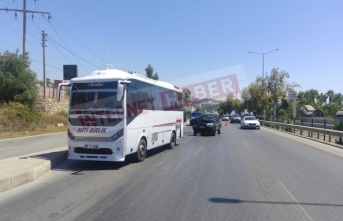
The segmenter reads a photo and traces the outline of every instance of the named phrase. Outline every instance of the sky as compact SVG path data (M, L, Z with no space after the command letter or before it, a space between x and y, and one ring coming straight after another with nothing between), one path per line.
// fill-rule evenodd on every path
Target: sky
M216 77L220 70L231 70L239 67L238 79L241 87L245 87L262 75L262 68L264 63L264 75L268 75L273 67L289 73L288 83L294 82L302 86L297 91L316 89L321 94L333 89L335 93L343 93L343 59L343 1L339 0L261 0L257 1L237 0L87 0L26 0L26 9L33 11L50 12L52 19L37 13L27 13L27 24L26 47L31 63L30 68L36 73L39 80L43 80L43 63L42 30L47 34L45 53L46 77L55 80L63 79L63 64L77 64L79 76L86 76L95 70L107 67L136 72L145 76L145 69L150 63L161 80L173 83L184 80L182 84L192 84L198 82L201 76ZM17 11L17 19L14 12L0 10L0 54L6 51L22 53L23 31L23 13ZM23 0L0 0L0 9L23 9ZM222 72L223 76L233 72ZM262 56L261 53L269 53ZM247 53L254 52L261 54Z

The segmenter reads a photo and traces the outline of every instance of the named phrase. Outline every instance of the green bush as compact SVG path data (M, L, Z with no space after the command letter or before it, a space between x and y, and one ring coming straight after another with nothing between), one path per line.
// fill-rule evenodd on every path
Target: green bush
M343 131L343 123L339 122L335 124L333 129L336 130ZM335 143L337 144L341 144L342 146L343 142L342 137L339 137L335 139Z
M336 130L343 131L343 123L339 122L337 124L336 122L333 129Z
M32 108L37 100L39 91L37 86L38 82L36 76L36 74L29 69L30 62L28 56L19 56L18 53L11 53L7 51L3 54L0 53L0 103L5 102L16 102L28 105Z

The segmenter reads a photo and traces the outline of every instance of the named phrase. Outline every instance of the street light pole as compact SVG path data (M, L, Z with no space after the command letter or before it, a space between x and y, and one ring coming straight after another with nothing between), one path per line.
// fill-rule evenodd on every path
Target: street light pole
M266 52L262 53L258 52L247 52L250 53L255 54L262 55L263 60L262 71L262 89L263 91L264 83L264 55L271 53L275 51L277 51L280 49L276 49ZM264 113L262 112L264 112L262 108L261 113L262 117Z
M262 53L258 52L247 52L249 53L262 55L263 60L262 71L262 85L264 85L264 55L271 53L275 51L277 51L280 49L276 49L266 52Z

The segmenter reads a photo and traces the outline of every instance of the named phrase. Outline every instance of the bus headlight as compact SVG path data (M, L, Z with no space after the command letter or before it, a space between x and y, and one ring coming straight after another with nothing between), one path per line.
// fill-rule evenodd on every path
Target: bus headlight
M120 130L116 133L113 135L113 139L116 141L117 140L123 136L123 129Z

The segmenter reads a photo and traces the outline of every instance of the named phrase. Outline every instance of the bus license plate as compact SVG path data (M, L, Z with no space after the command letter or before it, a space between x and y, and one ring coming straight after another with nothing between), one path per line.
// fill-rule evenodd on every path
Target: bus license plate
M97 145L93 145L85 144L85 148L88 149L99 149L99 146Z

